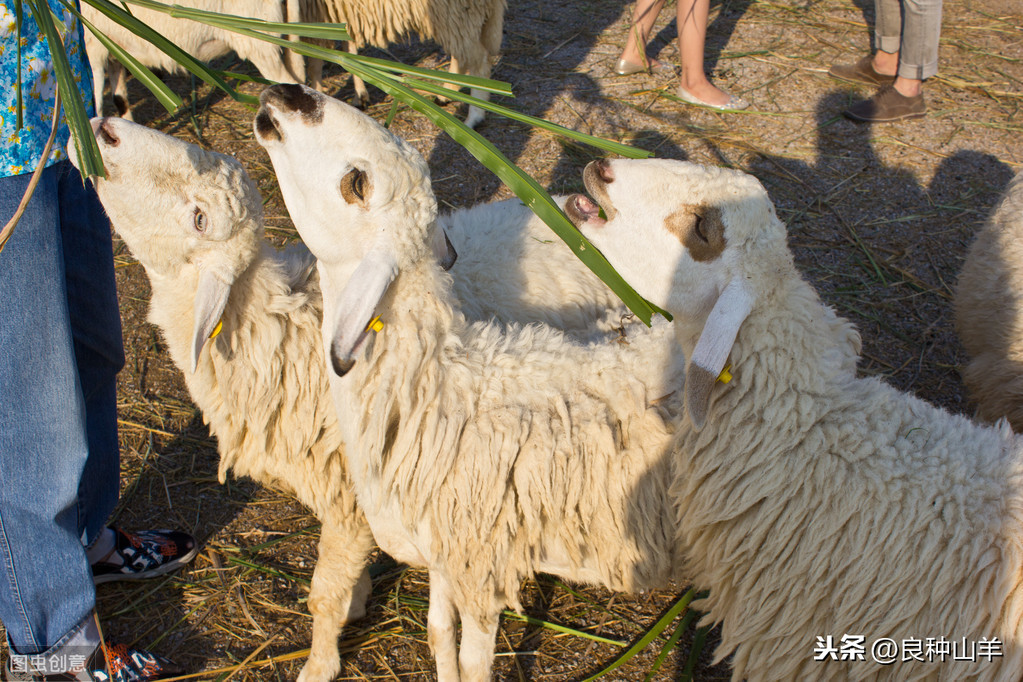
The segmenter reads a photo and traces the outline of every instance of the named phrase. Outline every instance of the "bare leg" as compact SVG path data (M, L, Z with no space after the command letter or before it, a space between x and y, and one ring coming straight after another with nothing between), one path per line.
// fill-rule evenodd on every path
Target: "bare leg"
M646 64L650 61L645 55L645 47L652 29L660 11L663 7L665 0L637 0L633 13L633 23L628 34L625 47L619 58L631 64Z
M873 67L877 73L888 75L896 75L894 87L900 94L909 97L919 95L922 91L922 80L897 75L900 53L896 52L892 53L876 50L873 59Z
M428 641L436 662L438 677L438 682L458 682L459 678L456 638L456 612L451 589L445 577L439 572L433 570L429 572L430 587L427 629Z
M366 562L375 543L368 525L361 516L350 515L342 518L324 519L308 604L313 618L313 629L310 655L298 678L299 682L328 682L334 679L340 670L340 660L338 650L338 638L344 625L365 615L365 603L371 588Z
M704 59L705 41L709 10L709 0L679 0L677 7L677 18L681 64L681 86L694 97L709 104L718 106L726 104L730 96L712 84L707 77L704 70Z

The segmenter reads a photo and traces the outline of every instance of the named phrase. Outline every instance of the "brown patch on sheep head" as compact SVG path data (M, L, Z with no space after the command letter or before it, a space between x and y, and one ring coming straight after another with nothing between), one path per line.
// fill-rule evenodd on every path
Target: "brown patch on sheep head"
M261 107L255 118L255 128L257 135L264 139L282 141L282 133L278 123L266 105L270 104L282 112L298 112L306 123L316 125L323 121L323 100L312 95L308 90L297 84L278 84L265 89L260 96Z
M720 257L726 246L725 228L719 208L712 206L700 206L684 205L666 217L664 223L667 230L679 238L693 259L698 262L710 262Z

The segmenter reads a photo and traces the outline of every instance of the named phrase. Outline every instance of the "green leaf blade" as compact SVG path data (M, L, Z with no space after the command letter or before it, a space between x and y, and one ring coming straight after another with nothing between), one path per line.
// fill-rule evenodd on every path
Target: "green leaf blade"
M60 36L56 28L51 10L44 0L26 0L39 27L45 36L52 56L54 73L60 93L66 121L74 140L79 157L80 167L85 176L104 176L102 159L88 117Z

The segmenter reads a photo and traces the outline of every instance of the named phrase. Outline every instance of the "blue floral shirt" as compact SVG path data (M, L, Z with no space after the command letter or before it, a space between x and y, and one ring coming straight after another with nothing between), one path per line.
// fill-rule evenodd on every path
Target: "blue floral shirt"
M41 157L50 131L53 112L56 80L48 45L34 18L27 2L22 2L21 61L23 128L17 130L17 32L14 0L0 0L0 178L33 172ZM64 31L66 53L80 92L73 95L84 100L88 115L92 113L93 91L91 75L84 48L83 29L77 18L56 0L46 0L57 16L62 18L63 25L57 24L58 31ZM57 134L47 166L65 158L69 131L62 115ZM61 92L62 101L70 94Z

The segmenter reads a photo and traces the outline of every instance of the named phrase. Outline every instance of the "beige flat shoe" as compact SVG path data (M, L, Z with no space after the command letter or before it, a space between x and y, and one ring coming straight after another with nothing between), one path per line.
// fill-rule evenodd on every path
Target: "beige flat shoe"
M617 75L630 75L648 71L648 65L633 63L621 58L616 63L614 71ZM675 76L675 70L672 66L656 60L649 60L649 71L652 75L659 76Z
M695 97L681 86L678 86L676 93L679 98L688 103L723 111L732 110L744 110L750 106L749 102L733 94L729 93L729 98L727 102L721 105L713 104L703 101Z

